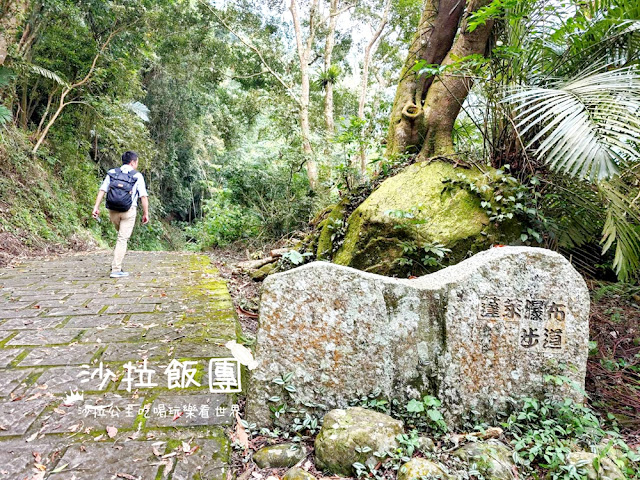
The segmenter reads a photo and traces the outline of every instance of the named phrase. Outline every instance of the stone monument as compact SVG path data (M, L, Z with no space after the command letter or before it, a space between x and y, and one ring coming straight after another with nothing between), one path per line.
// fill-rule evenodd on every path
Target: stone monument
M515 398L526 396L540 396L554 387L543 376L564 369L563 373L577 388L563 385L557 393L580 401L584 384L588 347L589 296L584 280L564 257L550 250L528 247L496 247L435 273L411 280L384 277L325 262L316 262L266 278L262 297L256 351L258 366L252 373L248 394L248 419L264 426L272 422L268 398L282 394L282 387L272 380L290 372L297 400L337 408L346 407L350 400L377 390L381 397L406 400L432 394L441 400L447 421L454 426L470 411L489 421Z

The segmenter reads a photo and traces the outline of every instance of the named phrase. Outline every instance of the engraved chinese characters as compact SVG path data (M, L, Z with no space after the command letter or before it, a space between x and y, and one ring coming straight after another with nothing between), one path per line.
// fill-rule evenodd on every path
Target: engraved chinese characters
M486 321L518 322L518 338L514 338L521 349L533 351L547 351L551 352L560 350L564 347L566 310L567 306L567 300L547 300L536 298L525 298L501 297L490 295L481 298L479 309L479 319Z

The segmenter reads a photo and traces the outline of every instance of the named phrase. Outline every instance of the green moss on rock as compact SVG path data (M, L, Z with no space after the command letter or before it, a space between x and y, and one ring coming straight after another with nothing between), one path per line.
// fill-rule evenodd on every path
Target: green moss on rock
M507 243L518 236L519 228L507 228L500 232L493 226L476 196L463 189L444 192L444 180L455 176L456 170L450 163L434 161L413 164L397 175L383 182L350 216L344 241L332 259L335 263L386 275L405 275L408 268L398 261L404 254L401 242L410 241L420 245L426 243L439 243L452 250L442 263L446 265L458 263L469 254L487 249L493 242ZM389 210L416 211L416 219L425 220L421 224L408 226L399 219L388 215ZM478 169L465 171L466 176L480 185L486 183L486 179ZM330 243L326 239L327 226L323 229L324 241L321 248L325 251ZM338 216L342 213L334 210L329 217Z
M257 451L253 455L253 460L256 465L261 468L283 468L293 466L305 457L305 450L297 444L289 443L284 443L282 444L264 447Z
M449 479L450 477L440 465L430 460L417 457L411 460L400 467L397 477L397 480L420 480L424 477L433 478Z
M515 477L513 472L515 467L512 457L512 451L505 445L502 442L495 440L468 443L456 451L452 454L469 464L476 464L478 471L488 480L513 480Z
M325 415L323 422L323 426L315 440L316 465L337 475L354 476L353 464L357 462L364 464L376 463L380 460L374 456L373 452L387 451L392 450L398 446L396 436L404 432L402 422L384 414L359 407L332 410Z
M269 275L275 271L278 265L274 262L275 263L270 263L263 266L259 269L251 273L251 278L256 281L261 281L265 279Z
M295 467L288 470L284 476L282 480L316 480L315 476L299 467Z
M349 201L346 197L340 203L333 207L327 217L319 225L321 229L317 244L316 257L319 260L324 260L329 259L333 256L334 242L332 239L336 227L340 221L344 221L344 218Z

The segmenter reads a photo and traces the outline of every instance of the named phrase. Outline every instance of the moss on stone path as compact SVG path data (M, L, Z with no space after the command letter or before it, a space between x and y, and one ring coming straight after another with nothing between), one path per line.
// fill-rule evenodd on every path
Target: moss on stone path
M124 262L131 277L115 280L109 278L110 252L65 257L49 261L31 261L12 269L0 269L0 478L29 478L36 471L45 471L44 478L63 479L74 475L78 479L111 478L120 473L124 478L163 479L226 479L230 447L224 428L231 423L233 396L209 391L209 359L231 357L224 343L237 339L241 332L227 287L206 256L185 253L129 252ZM173 359L182 363L176 370L180 382L192 373L193 382L183 388L170 388L168 367ZM76 388L84 397L82 401L68 402L67 395ZM219 380L221 372L212 363L213 375Z

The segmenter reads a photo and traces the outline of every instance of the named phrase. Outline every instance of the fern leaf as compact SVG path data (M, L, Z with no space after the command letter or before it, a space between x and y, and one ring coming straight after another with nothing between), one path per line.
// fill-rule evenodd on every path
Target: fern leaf
M25 64L28 70L36 74L48 79L52 80L60 85L64 86L68 86L68 82L65 81L61 76L54 72L43 67L33 64Z
M13 120L13 116L11 110L2 105L0 105L0 125L3 125L12 121Z

